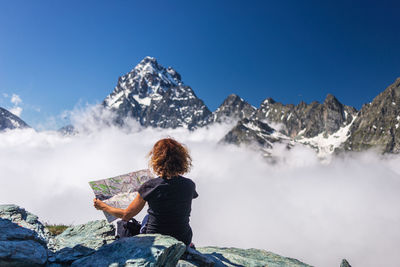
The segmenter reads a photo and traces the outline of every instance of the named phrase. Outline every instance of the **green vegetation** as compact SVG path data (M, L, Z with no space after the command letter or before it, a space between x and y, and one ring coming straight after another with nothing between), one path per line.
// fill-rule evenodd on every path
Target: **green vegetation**
M66 230L67 228L71 226L72 225L64 225L48 224L46 222L45 226L50 232L53 236L59 235L60 234Z

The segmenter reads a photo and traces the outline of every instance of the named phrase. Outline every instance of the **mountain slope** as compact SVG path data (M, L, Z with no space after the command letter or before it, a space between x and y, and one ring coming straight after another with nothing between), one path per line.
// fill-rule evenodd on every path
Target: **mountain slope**
M350 129L351 134L343 146L344 150L360 151L371 148L375 148L382 152L400 153L400 77L395 82L388 87L374 99L371 103L363 105L357 118L354 122Z
M314 137L321 133L331 134L337 131L342 127L350 123L358 112L354 108L341 104L333 95L328 94L323 104L321 104L315 101L310 104L303 102L300 103L296 106L292 104L286 105L274 101L273 99L269 98L265 100L255 114L255 118L261 120L265 120L269 123L276 124L280 124L282 127L281 132L290 137L294 138L300 136L308 138Z
M9 129L13 129L30 128L28 124L27 124L21 119L17 116L5 109L0 107L0 131L3 131Z
M202 100L197 97L192 89L182 82L180 74L170 67L166 68L158 64L157 59L150 57L146 57L131 71L118 79L118 83L114 90L103 102L103 106L117 112L117 122L123 124L124 119L131 117L137 119L143 126L149 126L167 128L173 128L182 127L192 129L206 124L206 119L211 113Z
M209 122L228 122L237 121L241 119L248 118L256 111L256 108L251 105L237 95L231 94L226 98L216 111L214 111L210 117Z

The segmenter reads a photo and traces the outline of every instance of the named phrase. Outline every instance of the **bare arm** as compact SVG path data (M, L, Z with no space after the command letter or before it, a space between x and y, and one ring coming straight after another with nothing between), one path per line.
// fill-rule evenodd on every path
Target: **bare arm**
M98 199L94 199L94 207L99 210L102 210L114 216L122 219L123 220L127 221L138 214L143 208L147 202L140 196L139 192L136 197L130 204L126 209L115 208L108 205Z

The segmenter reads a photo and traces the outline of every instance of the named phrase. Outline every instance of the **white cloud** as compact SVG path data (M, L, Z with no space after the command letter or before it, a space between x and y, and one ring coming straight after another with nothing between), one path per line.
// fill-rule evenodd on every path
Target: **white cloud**
M15 106L17 107L12 107L9 111L15 115L19 117L21 114L23 109L21 107Z
M6 107L10 112L17 116L20 116L23 110L23 108L19 106L22 102L22 100L19 95L15 94L12 94L10 101L13 106L11 107ZM3 98L9 99L9 94L5 93L2 93Z
M145 156L157 140L170 135L189 146L193 159L194 169L187 176L196 182L199 198L193 201L191 223L194 233L194 241L198 247L207 245L261 248L286 256L295 258L316 266L339 266L342 258L347 258L353 266L397 266L400 259L397 249L400 245L400 208L400 156L382 157L367 153L334 159L328 164L320 163L312 150L298 146L290 151L280 148L275 149L282 160L273 165L266 162L257 152L234 146L216 144L231 126L219 125L190 132L184 129L166 130L148 128L143 130L136 122L128 122L128 127L123 129L108 125L108 119L114 115L108 112L99 112L95 107L70 112L71 119L81 132L78 136L63 137L53 132L35 132L31 129L6 132L0 135L0 168L1 172L0 203L15 203L40 216L41 220L53 223L81 223L96 219L104 219L103 214L92 207L93 194L87 182L92 180L110 177L147 167Z
M22 101L22 100L19 95L15 94L13 94L11 98L11 103L17 106L18 105L23 102Z

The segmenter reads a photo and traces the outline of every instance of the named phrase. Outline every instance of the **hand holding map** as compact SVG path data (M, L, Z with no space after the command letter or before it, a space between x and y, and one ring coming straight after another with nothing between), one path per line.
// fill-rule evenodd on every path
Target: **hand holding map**
M133 172L126 174L110 178L94 181L88 182L94 192L96 198L101 200L108 205L114 207L124 209L128 207L128 206L136 196L139 188L142 184L149 180L153 178L152 173L148 170L138 170L140 171ZM105 212L104 213L106 218L109 223L113 222L117 218Z

